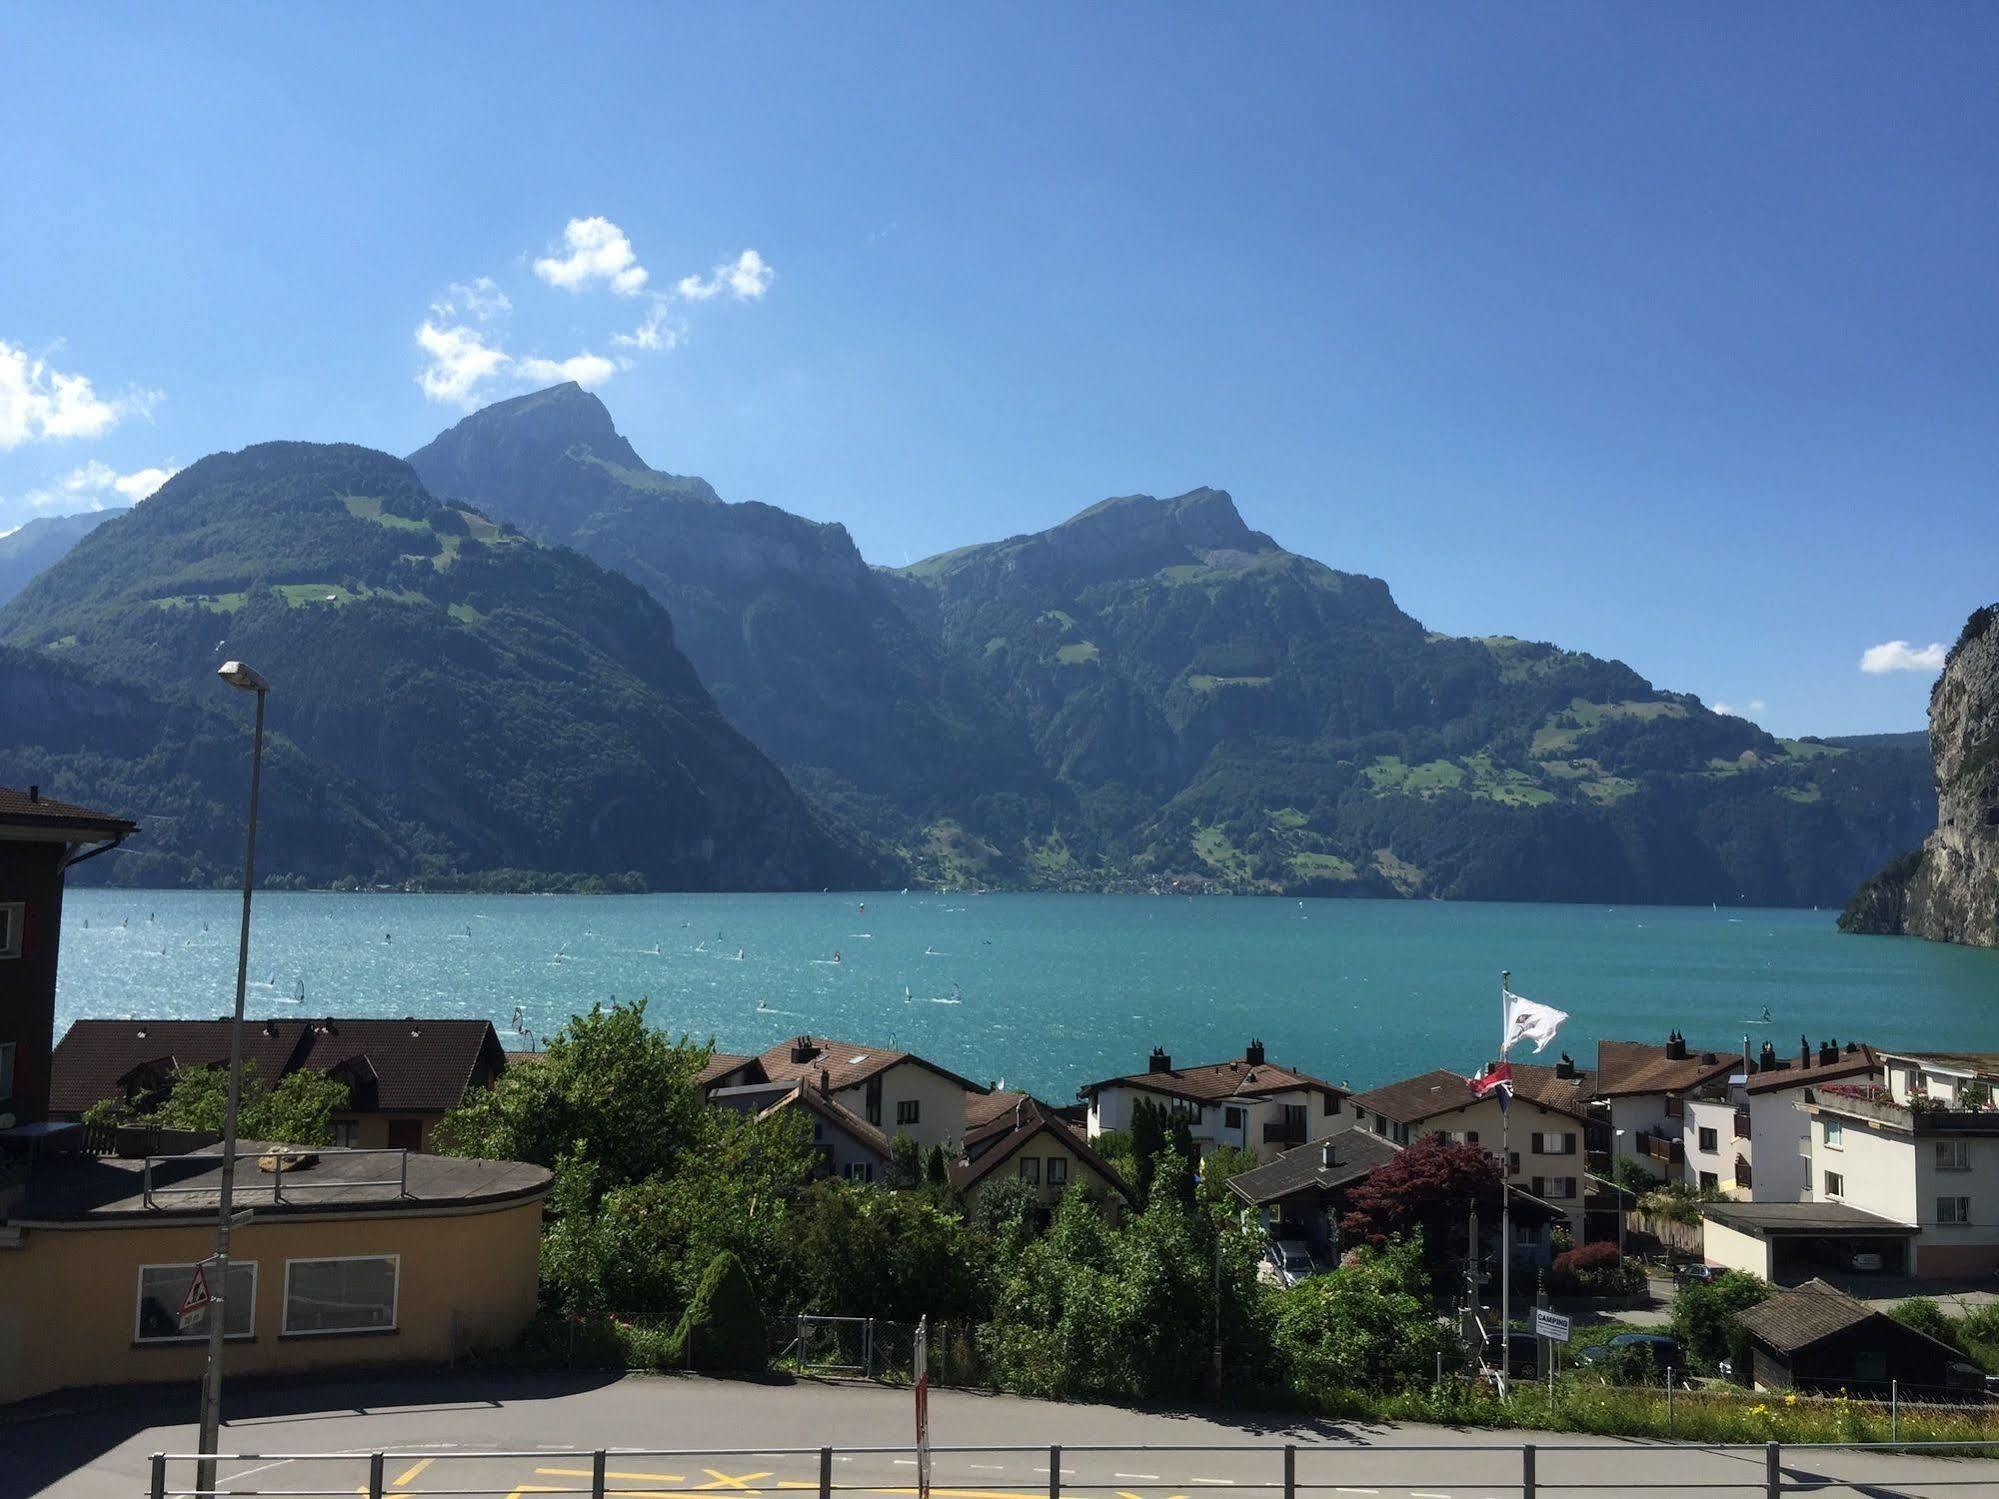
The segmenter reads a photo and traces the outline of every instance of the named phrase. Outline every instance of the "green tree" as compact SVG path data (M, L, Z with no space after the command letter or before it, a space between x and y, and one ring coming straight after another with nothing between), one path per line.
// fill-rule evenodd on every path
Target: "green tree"
M934 1188L942 1188L947 1186L949 1182L947 1159L941 1143L933 1145L926 1158L925 1167L925 1183Z
M897 1135L890 1141L890 1153L884 1175L884 1182L891 1190L906 1190L918 1186L923 1180L924 1169L921 1148L914 1139L906 1135Z
M1735 1314L1757 1304L1771 1294L1771 1287L1760 1279L1735 1271L1726 1271L1712 1282L1683 1284L1674 1298L1671 1315L1671 1328L1695 1368L1711 1372L1723 1358L1732 1359L1738 1379L1747 1376L1747 1337Z
M275 1089L266 1089L259 1078L246 1072L239 1083L238 1134L239 1140L318 1146L332 1144L332 1115L348 1107L349 1087L322 1072L304 1068L282 1079ZM227 1068L193 1068L177 1072L167 1096L145 1121L175 1129L224 1132L227 1111Z
M1891 1309L1888 1316L1944 1344L1961 1354L1967 1351L1959 1326L1933 1298L1920 1296L1907 1299Z
M1166 1145L1167 1116L1165 1110L1148 1098L1139 1098L1133 1106L1129 1136L1132 1165L1131 1181L1140 1202L1149 1201L1156 1160Z
M1388 1390L1415 1386L1433 1378L1436 1355L1452 1342L1431 1311L1431 1287L1419 1236L1389 1239L1381 1248L1362 1248L1342 1267L1310 1278L1276 1295L1275 1340L1294 1387L1307 1394L1343 1389Z
M911 1322L926 1314L940 1320L971 1321L983 1317L987 1301L984 1280L988 1241L970 1229L961 1215L925 1192L886 1193L840 1181L816 1182L795 1204L789 1224L790 1281L802 1310L827 1315L869 1316Z
M679 1367L717 1372L754 1373L766 1368L768 1357L768 1330L761 1304L745 1270L733 1254L724 1251L709 1262L667 1349L666 1361Z

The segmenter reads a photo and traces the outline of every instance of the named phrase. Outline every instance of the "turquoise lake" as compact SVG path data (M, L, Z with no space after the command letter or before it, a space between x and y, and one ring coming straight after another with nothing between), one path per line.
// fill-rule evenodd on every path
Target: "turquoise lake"
M1439 1065L1469 1073L1494 1050L1500 969L1512 969L1515 991L1572 1012L1560 1044L1588 1065L1598 1038L1655 1040L1678 1026L1696 1046L1738 1050L1745 1034L1792 1051L1801 1034L1901 1047L1999 1050L1999 952L1836 934L1831 911L1120 896L883 894L540 897L269 893L253 905L250 1015L489 1016L514 1047L513 1014L544 1036L593 1001L648 996L653 1023L737 1050L756 1050L803 1030L917 1051L978 1081L1004 1081L1065 1102L1082 1082L1141 1068L1155 1043L1184 1063L1225 1059L1259 1036L1272 1059L1362 1087ZM57 1029L82 1016L218 1016L230 1010L240 895L74 888L66 898Z

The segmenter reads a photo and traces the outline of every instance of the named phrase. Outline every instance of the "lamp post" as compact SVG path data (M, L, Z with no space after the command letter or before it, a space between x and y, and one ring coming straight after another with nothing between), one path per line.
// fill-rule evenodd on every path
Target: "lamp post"
M222 1359L228 1308L229 1255L242 1062L242 1045L256 832L259 806L262 738L269 683L243 661L227 661L219 668L218 675L232 687L255 694L256 703L241 919L217 1215L217 1232L210 1291L207 1362L201 1400L196 1489L210 1494L215 1490L219 1436Z

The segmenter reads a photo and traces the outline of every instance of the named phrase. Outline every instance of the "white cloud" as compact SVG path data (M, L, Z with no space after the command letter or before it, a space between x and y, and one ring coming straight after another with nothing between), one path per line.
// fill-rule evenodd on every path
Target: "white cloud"
M50 486L32 490L23 496L24 503L35 509L46 509L60 505L67 510L102 510L118 504L135 504L147 499L179 470L175 467L148 467L124 474L99 460L93 459L72 470Z
M149 415L162 394L154 390L136 389L110 399L99 395L88 376L61 372L23 350L0 339L0 452L33 440L54 440L100 436L128 414Z
M474 404L479 384L504 372L512 362L504 351L487 343L481 331L464 325L440 326L426 318L415 333L416 341L431 360L417 379L428 399L442 403Z
M1754 712L1761 712L1766 710L1767 704L1765 700L1758 698L1749 700L1748 707L1749 711Z
M1711 704L1711 711L1719 715L1728 716L1735 716L1736 711L1729 703L1717 701Z
M535 260L533 270L546 283L577 292L600 280L620 295L636 295L646 284L649 272L639 264L628 237L617 225L600 216L569 220L563 233L568 253L559 257L552 255Z
M515 362L514 373L520 378L534 382L550 382L573 381L584 388L592 389L607 383L617 371L617 365L610 359L586 351L560 361L537 357L525 358Z
M490 277L481 276L468 283L452 283L443 299L432 304L431 312L440 322L451 321L461 315L468 315L480 322L487 322L512 312L512 302Z
M1898 639L1871 646L1864 651L1858 664L1863 673L1879 675L1895 672L1931 672L1941 670L1945 664L1947 650L1940 642L1917 648L1905 640Z
M614 346L656 352L670 350L678 346L684 337L683 330L666 322L669 300L662 296L655 296L645 322L630 334L618 333L611 334L611 341Z
M767 291L776 273L755 249L746 249L733 261L718 265L711 276L705 279L692 275L682 278L675 288L682 297L692 301L708 301L726 290L739 300L759 300Z

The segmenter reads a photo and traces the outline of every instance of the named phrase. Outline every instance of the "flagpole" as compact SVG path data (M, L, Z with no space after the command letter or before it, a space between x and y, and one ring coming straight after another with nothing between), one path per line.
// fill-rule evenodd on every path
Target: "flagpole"
M1510 1197L1508 1178L1510 1167L1510 1108L1503 1097L1501 1103L1502 1122L1500 1155L1502 1208L1501 1221L1501 1301L1499 1321L1501 1334L1500 1387L1502 1394L1507 1393L1510 1370L1510 1286L1511 1264ZM1502 1019L1500 1063L1506 1062L1507 1024L1507 996L1510 984L1510 971L1503 970L1501 977L1501 1005Z

